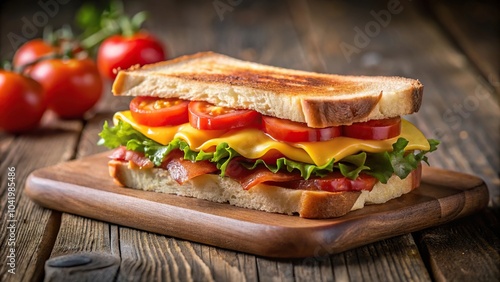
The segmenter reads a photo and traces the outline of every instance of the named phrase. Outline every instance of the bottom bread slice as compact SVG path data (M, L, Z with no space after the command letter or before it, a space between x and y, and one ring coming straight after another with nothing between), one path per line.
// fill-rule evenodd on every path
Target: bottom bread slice
M367 204L381 204L409 192L418 186L420 181L420 168L404 179L394 176L390 178L387 184L377 183L371 191L334 192L299 190L261 184L245 191L239 183L229 178L213 174L207 174L195 177L181 185L172 179L168 171L160 168L142 169L127 162L111 160L108 164L110 174L119 185L131 188L197 198L222 203L228 203L235 206L265 211L292 215L297 214L305 218L327 218L343 216L350 211L363 208Z

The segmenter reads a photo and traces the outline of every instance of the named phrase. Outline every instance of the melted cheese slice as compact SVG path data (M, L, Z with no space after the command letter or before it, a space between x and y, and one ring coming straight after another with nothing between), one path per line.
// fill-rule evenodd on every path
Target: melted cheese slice
M128 123L135 129L151 139L161 144L166 145L175 138L180 138L186 141L192 150L199 151L213 151L217 145L224 142L244 157L252 159L261 158L268 150L275 149L290 159L307 163L313 163L319 166L323 165L334 159L338 161L347 156L363 151L374 153L388 151L392 151L392 146L400 136L409 141L405 151L420 150L429 150L430 146L422 132L409 122L403 119L402 121L401 134L397 137L384 140L364 140L346 137L337 137L329 141L313 142L302 142L292 143L277 141L258 129L250 128L230 130L199 130L194 128L188 123L176 126L154 127L143 126L134 121L129 111L115 113L114 120L115 125L120 120Z

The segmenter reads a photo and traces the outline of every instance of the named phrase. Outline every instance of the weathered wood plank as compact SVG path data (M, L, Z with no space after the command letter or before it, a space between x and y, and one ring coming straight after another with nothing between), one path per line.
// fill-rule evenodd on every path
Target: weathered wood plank
M98 277L110 276L113 279L118 271L120 258L118 242L118 227L104 222L64 213L63 212L60 228L51 253L50 258L45 267L46 271L45 279L49 281L67 280L90 281L94 280ZM111 121L111 114L97 114L87 122L81 134L76 153L77 158L105 151L106 148L97 146L98 135L105 120ZM70 260L79 255L92 257L93 263L81 266L77 264L71 267L64 267L50 266L50 262L64 259L65 261ZM108 103L108 108L114 107L112 103Z
M500 92L500 59L498 51L500 48L500 42L498 36L500 29L500 25L498 11L498 4L493 1L479 1L464 0L460 1L428 1L427 5L429 10L433 13L435 19L446 31L452 39L479 70L491 86L495 88L498 95Z
M500 277L500 232L500 223L498 219L498 214L494 214L493 210L486 210L485 212L472 216L438 227L432 228L423 232L417 232L417 239L422 245L422 249L429 262L431 268L436 281L497 281Z
M279 260L257 257L256 260L259 278L259 281L265 281L263 282L272 281L294 281L294 273L293 260Z
M0 226L2 231L0 237L3 246L0 250L1 257L6 258L10 253L10 249L6 246L10 235L7 231L9 217L7 199L7 173L9 167L15 167L15 204L15 256L15 275L8 273L9 267L5 262L0 265L0 281L19 281L43 278L43 264L50 254L60 222L60 213L41 208L23 194L26 178L33 170L70 159L74 153L81 125L80 121L61 121L48 116L45 120L45 124L38 130L31 133L15 136L3 134L2 142L2 158L0 162L0 169L2 173L0 177L0 184L2 213Z

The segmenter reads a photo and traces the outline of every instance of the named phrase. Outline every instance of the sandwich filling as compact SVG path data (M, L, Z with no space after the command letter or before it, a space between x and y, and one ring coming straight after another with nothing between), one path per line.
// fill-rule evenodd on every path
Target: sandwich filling
M134 167L141 169L159 168L168 170L171 176L180 184L202 174L218 174L222 177L229 177L239 182L245 190L261 183L294 189L341 191L371 190L377 182L386 183L393 174L403 179L419 168L421 161L427 162L426 153L434 151L439 141L426 139L422 132L409 122L398 117L384 121L374 121L330 128L309 128L303 124L261 115L254 111L223 108L203 102L191 102L175 99L166 99L147 97L137 97L131 101L130 111L116 112L112 128L105 122L99 143L115 150L110 157L116 160L127 161Z

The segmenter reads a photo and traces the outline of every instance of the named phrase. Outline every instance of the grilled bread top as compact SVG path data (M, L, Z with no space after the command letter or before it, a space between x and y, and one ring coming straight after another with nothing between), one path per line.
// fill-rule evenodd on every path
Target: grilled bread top
M366 76L345 76L301 71L275 67L240 60L212 52L203 52L192 55L184 56L172 60L149 65L140 68L136 67L128 70L120 71L113 85L113 94L119 96L154 96L167 98L176 97L181 99L206 101L221 106L235 108L256 110L262 114L304 123L311 127L324 127L350 124L375 119L381 119L410 114L417 111L420 107L423 93L423 85L417 80L398 77Z

